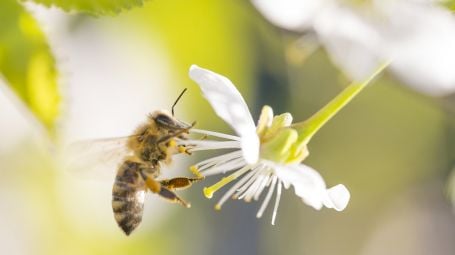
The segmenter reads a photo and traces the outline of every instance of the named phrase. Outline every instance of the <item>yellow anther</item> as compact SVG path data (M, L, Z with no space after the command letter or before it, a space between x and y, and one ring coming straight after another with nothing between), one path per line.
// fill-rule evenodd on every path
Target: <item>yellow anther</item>
M221 210L221 205L220 204L216 204L214 207L214 209L218 211Z
M205 187L203 190L204 195L208 198L212 198L214 193L218 190L224 186L237 178L242 175L249 170L250 170L251 167L248 165L228 176L223 178L219 181L213 185L209 187Z
M214 193L221 188L235 179L231 174L230 176L223 178L220 181L209 187L205 187L203 191L204 191L204 195L208 198L212 198L213 194Z
M199 171L197 167L193 165L193 166L190 167L190 171L198 178L202 178L201 179L205 177L199 172Z
M172 138L169 142L169 147L173 147L177 146L177 142L173 139Z
M213 191L206 187L204 187L203 191L204 195L206 198L211 199L213 196L214 191L213 193Z
M178 146L178 152L181 153L186 153L186 147L182 146Z

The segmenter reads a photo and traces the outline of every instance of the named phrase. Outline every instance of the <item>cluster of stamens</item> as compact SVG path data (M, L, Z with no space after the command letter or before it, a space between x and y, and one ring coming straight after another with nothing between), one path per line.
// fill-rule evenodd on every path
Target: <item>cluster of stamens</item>
M267 193L256 215L259 219L267 207L276 189L276 198L272 218L272 225L274 223L279 203L283 183L275 174L274 165L276 164L264 157L253 164L249 164L245 161L242 150L240 137L216 132L197 129L191 129L189 134L195 134L204 135L205 138L215 138L218 140L210 139L181 139L177 141L179 145L186 146L189 152L212 150L230 150L232 151L202 161L190 167L191 172L198 177L220 174L224 174L228 172L234 172L209 187L204 188L204 195L208 198L212 198L215 192L236 179L240 178L220 199L215 205L215 210L220 210L223 204L230 198L243 200L247 202L254 200L258 200L263 192L268 188ZM270 108L265 107L264 113L259 121L258 130L258 134L261 139L261 143L267 140L267 136L270 136L270 132L266 132L265 127L262 123L266 121L272 123L273 114ZM262 154L267 155L267 151Z

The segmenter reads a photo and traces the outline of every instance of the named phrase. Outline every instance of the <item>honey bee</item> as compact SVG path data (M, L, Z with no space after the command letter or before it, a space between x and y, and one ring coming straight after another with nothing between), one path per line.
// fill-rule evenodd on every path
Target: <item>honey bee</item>
M195 178L179 177L170 179L159 180L161 164L168 164L172 161L172 156L179 153L190 154L189 149L187 146L177 144L176 139L185 139L191 129L196 123L188 124L179 120L174 117L174 107L180 98L186 90L186 88L179 96L172 107L172 115L163 110L156 111L147 116L147 120L136 129L131 136L118 138L85 141L75 144L80 150L88 144L115 144L122 147L123 152L118 155L124 155L118 167L112 191L112 207L115 219L118 225L127 236L138 227L142 220L144 204L144 200L146 191L154 193L167 200L189 208L190 204L178 196L174 191L177 189L181 189L189 187L196 181L200 180L204 177L198 176Z

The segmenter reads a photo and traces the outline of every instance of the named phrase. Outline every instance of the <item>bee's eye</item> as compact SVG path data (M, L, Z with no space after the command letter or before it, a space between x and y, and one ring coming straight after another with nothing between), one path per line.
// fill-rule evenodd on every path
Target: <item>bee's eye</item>
M167 115L163 114L160 114L155 117L155 121L159 124L166 126L174 126L176 125L174 120Z
M165 114L158 114L154 116L153 119L156 123L158 125L164 128L174 130L178 130L187 129L191 128L191 125L189 125L174 118L169 115Z

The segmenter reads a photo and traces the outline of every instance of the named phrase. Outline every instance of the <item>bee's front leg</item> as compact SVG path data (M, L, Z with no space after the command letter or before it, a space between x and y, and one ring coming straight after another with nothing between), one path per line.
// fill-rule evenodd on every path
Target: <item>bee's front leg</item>
M157 140L157 143L161 143L169 141L171 138L178 137L185 133L188 133L190 129L195 125L193 123L192 126L188 128L180 129L175 132L172 133L161 137L161 138Z

